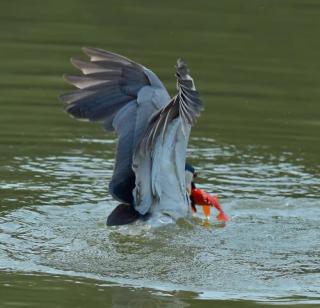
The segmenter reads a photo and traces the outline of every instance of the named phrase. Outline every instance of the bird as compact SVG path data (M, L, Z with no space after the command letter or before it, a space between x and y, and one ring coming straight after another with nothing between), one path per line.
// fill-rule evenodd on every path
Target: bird
M63 75L66 81L78 89L61 95L60 99L64 104L65 111L74 118L94 122L100 122L107 132L116 132L118 139L113 173L109 186L109 193L119 203L107 218L107 226L113 226L129 224L138 220L147 222L152 225L156 226L175 222L180 219L189 219L192 215L191 198L190 200L191 186L195 172L193 167L186 163L186 154L191 128L195 123L203 109L203 104L192 77L186 61L181 58L177 60L175 67L176 85L177 93L171 98L162 82L154 72L140 64L119 54L101 49L84 47L82 52L89 57L87 61L71 58L71 63L82 72L81 76L69 75Z

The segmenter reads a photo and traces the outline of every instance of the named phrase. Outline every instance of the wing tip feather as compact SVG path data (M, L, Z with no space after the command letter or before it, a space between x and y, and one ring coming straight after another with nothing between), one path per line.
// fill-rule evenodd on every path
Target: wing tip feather
M71 57L70 60L71 64L75 67L80 70L82 70L82 68L81 64L85 63L84 62L84 61L77 59L73 57Z
M99 56L99 54L101 58L101 54L105 53L105 51L101 49L90 47L82 47L81 49L83 53L89 57L91 61L94 61L94 57Z
M72 81L72 76L67 74L63 74L63 77L62 75L63 80L69 84L74 85L74 83Z

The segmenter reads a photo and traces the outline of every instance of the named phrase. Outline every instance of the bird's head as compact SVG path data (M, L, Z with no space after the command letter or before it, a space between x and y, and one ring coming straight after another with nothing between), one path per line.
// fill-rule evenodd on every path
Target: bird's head
M185 172L186 188L189 195L191 195L191 191L195 186L194 181L197 176L197 173L195 172L195 168L191 165L187 163L185 165Z

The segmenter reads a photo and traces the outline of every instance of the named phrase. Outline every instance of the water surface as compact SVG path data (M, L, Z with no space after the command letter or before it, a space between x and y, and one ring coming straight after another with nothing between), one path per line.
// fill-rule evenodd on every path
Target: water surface
M319 199L320 187L319 98L320 67L319 56L319 6L317 1L226 1L219 3L204 1L176 3L167 1L157 3L121 1L38 1L32 0L27 2L13 1L0 5L0 52L1 58L0 87L0 197L0 306L61 307L97 306L132 307L208 307L215 303L222 307L260 307L270 303L291 306L320 305L320 214ZM201 225L201 215L191 223L184 222L158 230L148 230L142 227L105 228L106 217L116 204L107 193L107 186L112 174L116 136L105 134L99 126L76 122L63 113L61 104L56 100L59 94L70 89L61 79L62 72L74 72L67 60L71 55L80 55L80 46L100 47L124 54L153 69L173 93L175 84L173 66L177 57L183 56L189 63L205 104L205 111L193 130L188 153L189 160L199 172L199 186L210 192L219 194L222 204L232 219L224 229L216 224L207 229Z

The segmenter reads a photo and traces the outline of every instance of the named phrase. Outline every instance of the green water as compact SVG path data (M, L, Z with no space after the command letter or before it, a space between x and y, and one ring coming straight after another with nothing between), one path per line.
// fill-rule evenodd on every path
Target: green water
M263 307L270 304L299 307L320 305L320 141L320 60L320 4L318 0L178 1L85 1L81 0L25 1L12 0L0 2L0 284L0 307L190 307ZM115 145L114 136L105 134L99 126L75 121L65 114L56 96L71 89L62 81L61 74L75 72L68 61L71 56L81 56L81 46L99 47L122 54L152 69L164 82L170 93L175 94L174 64L178 57L184 57L188 62L205 105L205 110L192 132L188 157L198 170L200 187L220 195L222 203L232 219L225 228L214 227L207 229L196 223L168 227L164 230L144 230L132 228L106 229L104 220L116 204L107 193L107 184L112 174Z

